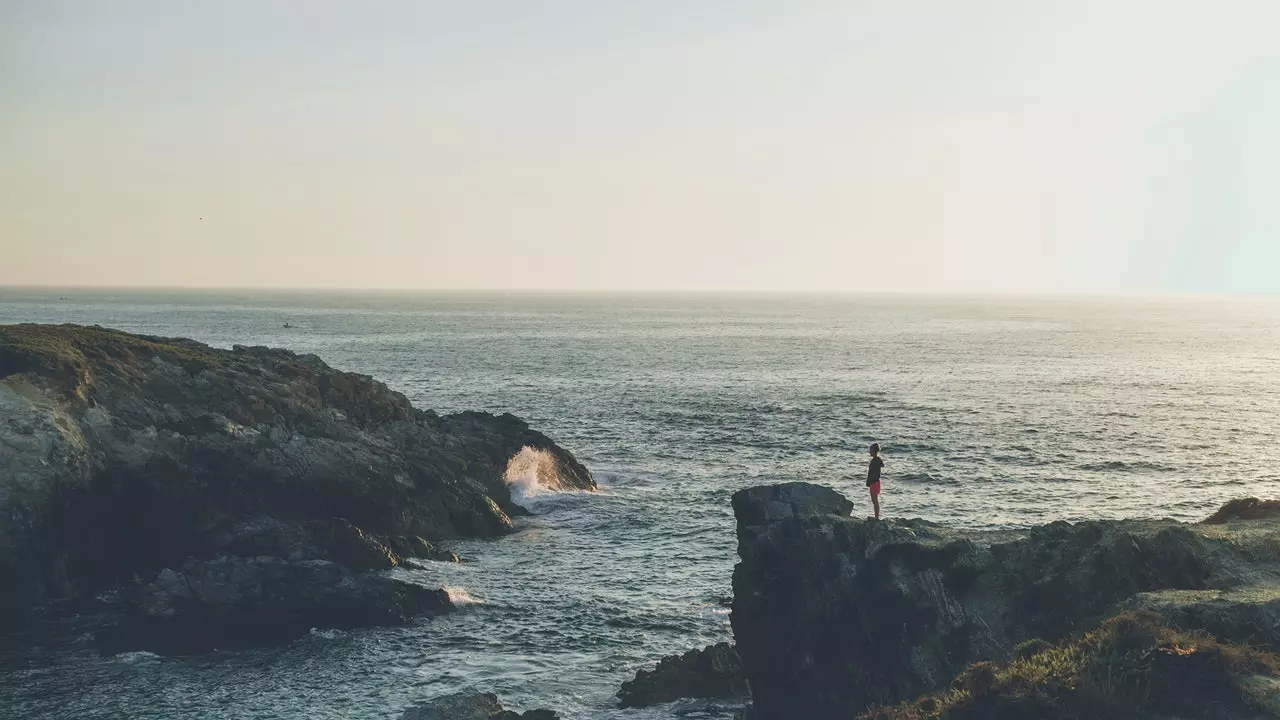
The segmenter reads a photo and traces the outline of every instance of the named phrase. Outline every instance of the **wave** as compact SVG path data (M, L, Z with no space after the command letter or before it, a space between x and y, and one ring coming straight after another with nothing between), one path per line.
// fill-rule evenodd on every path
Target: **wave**
M895 475L891 477L887 476L886 479L893 482L946 485L959 485L959 481L953 478L948 478L932 475L928 473L914 473L908 472Z
M518 501L530 502L541 496L567 494L578 494L584 491L573 489L567 491L558 473L556 459L546 450L525 445L521 450L510 458L503 475L504 482L510 487L513 497Z
M1141 461L1129 462L1114 460L1097 463L1088 463L1077 466L1079 470L1091 471L1148 472L1152 471L1161 472L1173 472L1174 468L1157 463Z
M116 654L115 659L123 663L133 664L155 660L159 660L162 656L146 651L132 651Z
M445 586L443 589L447 594L451 603L456 606L481 605L487 604L486 600L472 596L467 589L457 586Z

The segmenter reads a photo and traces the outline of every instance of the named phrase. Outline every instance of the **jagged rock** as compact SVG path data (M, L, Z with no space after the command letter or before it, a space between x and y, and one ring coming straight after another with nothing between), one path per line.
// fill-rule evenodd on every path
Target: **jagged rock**
M567 452L514 416L470 413L443 416L413 407L403 395L366 376L332 370L317 357L264 348L215 349L190 340L144 337L91 326L0 325L0 621L19 621L25 610L50 600L83 597L141 579L144 586L164 567L202 575L188 561L226 562L220 558L263 556L302 564L285 571L306 576L309 560L334 561L353 574L340 582L363 583L364 571L395 566L404 555L450 560L457 557L424 541L510 532L511 517L525 512L513 499L503 475L515 458L534 454L542 486L592 490L591 474ZM413 553L397 551L395 538L405 538Z
M408 709L401 715L401 720L558 720L558 714L548 710L533 710L520 713L504 709L496 695L491 693L479 694L460 693L437 698L425 704Z
M1055 640L1096 626L1100 620L1134 603L1174 602L1177 597L1155 591L1198 591L1196 603L1182 602L1161 611L1230 639L1258 638L1275 642L1275 602L1280 596L1280 522L1263 520L1189 526L1171 521L1116 521L1052 524L1022 532L963 532L920 520L855 521L830 489L792 485L743 490L733 496L741 561L735 568L732 627L753 697L753 720L846 718L871 705L891 705L943 687L971 662L1008 662L1019 643L1036 638ZM1217 590L1241 605L1212 605Z
M415 558L431 560L441 562L461 562L459 556L453 551L437 547L419 536L392 536L387 539L388 545L403 558Z
M721 643L698 650L690 650L682 655L663 658L653 670L640 670L634 679L623 683L617 696L622 708L643 707L671 702L681 698L720 698L745 697L748 693L739 656L730 643Z
M340 564L322 560L292 561L269 557L221 557L206 561L190 561L179 571L165 569L151 583L126 590L127 610L117 625L99 634L98 643L107 652L142 649L162 654L178 655L281 644L306 634L312 628L346 629L405 624L415 616L444 613L452 607L445 590L433 590L378 574L355 575Z
M368 535L360 528L341 518L334 518L328 521L319 521L311 523L309 529L323 551L324 556L355 572L393 568L400 563L400 557L377 539Z

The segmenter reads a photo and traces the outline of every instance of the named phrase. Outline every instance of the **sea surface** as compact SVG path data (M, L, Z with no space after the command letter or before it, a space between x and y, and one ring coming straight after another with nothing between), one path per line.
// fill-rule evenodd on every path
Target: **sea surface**
M971 527L1016 527L1062 519L1141 517L1201 518L1229 497L1280 496L1280 301L1273 299L1008 298L867 296L581 295L100 291L0 289L0 322L92 323L152 335L192 337L215 346L269 345L318 354L335 367L374 375L425 408L515 412L577 454L603 486L596 494L534 494L524 500L535 513L514 536L455 545L468 564L403 572L425 584L450 587L462 610L406 628L314 633L286 648L172 660L141 653L102 658L84 647L0 646L0 716L7 718L277 720L392 719L414 701L457 690L494 691L513 709L553 708L567 718L731 718L734 706L692 701L648 710L613 710L618 684L664 655L731 638L725 598L736 556L729 497L737 488L802 479L830 485L869 507L863 484L868 443L880 441L886 456L883 503L887 514Z

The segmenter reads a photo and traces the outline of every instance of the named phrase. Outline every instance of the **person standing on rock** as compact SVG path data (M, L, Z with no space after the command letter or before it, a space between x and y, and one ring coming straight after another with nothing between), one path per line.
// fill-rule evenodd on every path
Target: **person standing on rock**
M880 447L878 443L873 443L868 450L871 456L866 482L874 509L876 519L880 519L880 507L879 498L881 490L881 472L885 462L880 455Z

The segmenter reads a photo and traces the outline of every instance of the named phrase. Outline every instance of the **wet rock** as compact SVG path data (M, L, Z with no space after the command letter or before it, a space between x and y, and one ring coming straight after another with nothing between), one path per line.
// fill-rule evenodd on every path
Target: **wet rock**
M1261 520L1223 525L1186 525L1170 521L1119 521L1051 524L1024 532L963 532L920 520L855 521L830 489L792 485L743 490L733 496L741 562L735 567L732 627L752 694L754 720L846 718L869 705L891 705L943 687L973 662L1009 662L1018 644L1036 638L1053 641L1094 627L1104 618L1136 602L1159 608L1161 613L1227 637L1253 637L1274 643L1275 602L1280 581L1280 522ZM1195 603L1176 594L1194 592Z
M387 539L387 544L403 558L414 558L430 560L440 562L461 562L459 556L453 551L437 547L423 538L416 536L392 536Z
M98 634L98 644L105 652L114 653L130 650L145 650L171 656L281 644L305 635L313 628L349 629L406 624L417 616L445 613L452 608L446 591L430 589L378 574L356 574L337 563L321 560L294 561L268 557L221 557L206 561L190 561L179 570L165 569L152 582L123 591L127 603L124 616L116 625Z
M401 720L488 720L505 711L495 694L486 694L457 694L437 698L426 704L409 709L402 715Z
M548 710L533 710L522 713L505 710L495 694L490 693L480 694L462 693L440 697L424 704L409 709L401 716L401 720L558 720L558 714Z
M671 702L681 698L730 698L747 696L748 690L739 656L730 643L720 643L698 650L690 650L682 655L663 658L653 670L640 670L634 679L623 684L617 696L622 708L643 707Z

